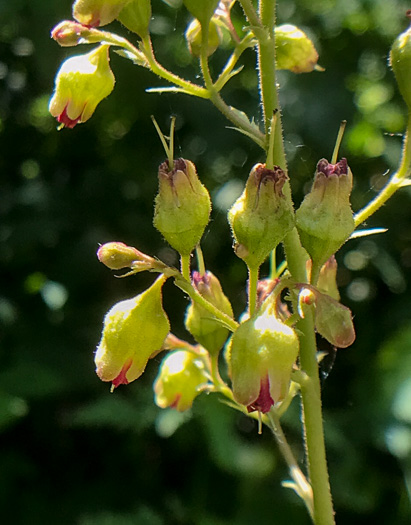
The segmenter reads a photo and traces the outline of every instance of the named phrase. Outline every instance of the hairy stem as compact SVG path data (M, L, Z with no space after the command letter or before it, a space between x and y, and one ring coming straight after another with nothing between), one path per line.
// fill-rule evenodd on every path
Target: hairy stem
M301 389L308 468L313 492L314 516L313 520L316 525L331 525L335 524L326 458L322 417L321 391L318 366L316 358L316 346L313 316L310 312L307 317L299 322L298 327L301 334L300 341L300 365L307 378L306 385ZM274 112L278 110L278 117L274 131L274 146L271 161L286 170L286 163L281 122L281 118L276 83L274 26L275 22L276 0L259 0L259 17L264 27L264 32L255 33L258 41L258 60L260 87L260 94L264 111L264 118L266 133L270 133L270 124ZM296 228L286 236L284 242L289 270L293 278L298 282L307 282L306 263L307 255L302 247ZM286 196L291 199L291 193L289 187L284 189ZM245 7L249 7L246 2L239 0L247 14Z

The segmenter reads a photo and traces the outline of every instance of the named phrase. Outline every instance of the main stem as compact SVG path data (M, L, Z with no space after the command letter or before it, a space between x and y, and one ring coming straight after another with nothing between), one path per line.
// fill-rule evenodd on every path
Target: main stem
M301 332L300 343L300 366L306 378L301 387L306 447L310 480L313 491L313 501L314 505L313 520L316 525L334 525L334 515L327 467L322 417L321 390L318 366L316 356L317 352L315 338L314 321L312 312L308 312L307 318L300 320L298 328ZM260 90L264 113L264 119L267 136L269 132L271 119L274 111L279 109L278 97L276 83L274 25L275 27L276 0L259 0L259 13L264 33L259 32L258 58ZM284 241L289 271L297 282L305 282L307 278L306 273L306 254L301 245L297 230L293 229L286 237ZM286 169L286 163L281 122L280 113L274 130L275 136L275 145L272 155L272 162ZM240 1L245 11L249 8L249 3ZM287 198L291 198L289 191L287 191Z

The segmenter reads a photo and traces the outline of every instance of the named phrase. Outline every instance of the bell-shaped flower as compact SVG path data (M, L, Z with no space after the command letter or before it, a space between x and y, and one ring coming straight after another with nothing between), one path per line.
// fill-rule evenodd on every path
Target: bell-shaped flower
M73 18L82 24L91 27L105 26L117 18L124 6L128 4L131 0L76 0L73 5Z
M63 127L73 128L78 123L83 123L91 117L99 103L113 91L115 79L109 65L108 45L102 45L87 54L74 56L66 60L62 65L56 76L54 93L49 104L49 111Z
M294 25L288 24L276 26L275 31L276 59L276 63L277 69L284 69L289 70L295 73L303 73L310 72L317 68L321 70L317 65L318 55L313 43L304 32Z
M127 384L138 378L143 373L149 359L157 354L161 349L170 329L169 321L162 307L162 287L166 278L162 276L157 279L153 285L144 292L131 299L120 302L113 306L105 316L102 337L95 355L96 371L101 380L111 382L114 389L121 384Z
M228 356L234 397L236 401L246 406L249 412L256 410L266 414L274 404L283 400L288 393L292 370L299 351L299 341L296 333L293 328L285 324L275 316L273 303L268 299L255 316L251 317L240 325L233 335L228 348Z
M208 378L202 361L192 352L184 350L178 350L168 354L164 359L162 363L157 377L154 383L155 402L161 408L173 408L181 412L191 408L194 400L200 392L200 387L208 383Z

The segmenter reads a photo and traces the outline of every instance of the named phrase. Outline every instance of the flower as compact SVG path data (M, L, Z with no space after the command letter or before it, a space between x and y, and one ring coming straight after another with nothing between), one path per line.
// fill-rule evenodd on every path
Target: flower
M114 88L115 78L109 66L109 45L102 45L87 54L74 56L66 60L62 65L56 76L54 93L49 104L49 111L63 127L73 128L76 124L86 122L93 114L99 102L108 96Z
M165 408L170 407L182 412L190 408L195 398L200 392L200 387L208 383L207 375L202 362L194 353L184 350L177 350L167 355L162 363L157 377L154 384L155 400L156 404L161 408Z
M102 381L111 381L114 389L121 384L128 384L141 376L150 358L155 356L161 349L170 329L169 321L162 307L162 288L166 277L160 276L151 287L144 292L131 299L120 302L113 306L105 316L102 337L95 354L96 372Z
M274 404L284 399L289 389L291 373L299 351L299 341L295 330L278 319L274 312L274 306L269 297L258 313L241 324L233 335L228 348L228 359L232 381L233 394L236 401L246 406L248 411L259 411L266 414Z
M106 25L115 20L123 8L130 0L76 0L73 5L73 17L80 23L89 27L97 27Z

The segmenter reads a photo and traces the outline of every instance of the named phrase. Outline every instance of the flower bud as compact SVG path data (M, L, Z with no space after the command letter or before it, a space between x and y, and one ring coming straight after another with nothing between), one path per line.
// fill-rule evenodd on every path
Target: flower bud
M190 408L196 396L200 393L199 388L208 382L203 363L194 353L183 350L178 350L168 354L164 359L162 363L157 377L154 383L155 401L160 408L165 408L170 407L182 412Z
M103 41L103 36L100 31L85 26L77 22L66 20L58 24L51 32L51 36L61 47L71 47L85 43L95 43Z
M110 242L100 246L97 252L97 256L100 262L101 262L110 269L115 270L126 268L138 269L141 271L153 269L156 265L156 260L133 247L128 246L121 242Z
M276 55L276 63L277 69L284 69L289 70L295 73L303 73L313 71L316 67L318 59L318 54L313 43L304 32L295 26L288 24L276 26L275 31Z
M91 27L104 26L115 20L123 8L130 0L76 0L73 5L73 18L82 24Z
M253 268L258 268L264 261L269 254L283 239L288 232L294 227L294 216L291 202L282 194L282 189L287 179L286 173L276 165L273 170L266 168L264 164L257 164L251 171L244 191L229 211L228 218L234 238L236 255L245 261L247 265Z
M275 403L284 399L288 392L290 383L291 373L299 351L299 341L294 329L281 322L274 313L272 303L266 301L258 313L241 324L234 333L229 344L228 352L234 397L236 401L246 406L249 412L256 410L266 414Z
M202 37L202 33L201 26L198 20L194 19L190 24L185 32L185 36L190 53L195 56L199 57L201 53ZM220 45L222 36L219 28L214 19L211 19L209 23L209 29L207 47L207 55L209 56L213 54Z
M199 242L208 223L211 210L211 202L209 194L198 178L194 164L190 161L183 159L176 159L173 167L170 171L168 160L159 166L159 191L155 200L154 225L170 245L182 255L189 255L194 248Z
M216 353L220 351L228 336L229 330L217 320L212 317L210 313L193 301L186 311L185 325L187 329L199 343L211 353ZM203 276L198 272L193 272L192 282L193 286L199 293L203 297L214 306L227 315L232 317L233 313L231 305L228 299L223 293L220 282L211 272L207 271Z
M124 7L119 14L118 19L127 29L134 32L143 38L148 34L149 25L152 13L151 8L151 0L130 0Z
M315 294L315 327L319 334L334 346L338 348L345 348L351 345L355 339L355 331L353 323L352 316L350 309L340 303L331 297L317 291Z
M296 223L302 243L316 266L322 266L341 246L348 238L354 230L355 226L353 215L350 203L350 196L352 188L352 174L344 158L336 164L329 164L327 160L323 159L318 162L314 182L311 190L305 197L300 207L296 213Z
M102 337L95 355L96 370L97 374L102 381L111 381L113 389L122 384L128 384L141 376L149 359L159 352L170 329L169 321L162 307L162 288L165 278L160 276L151 287L144 292L131 299L120 302L113 306L105 316Z
M201 25L208 23L215 11L218 5L219 0L183 0L185 6L192 15L200 21Z
M83 123L91 117L99 102L109 95L114 87L115 79L109 65L108 45L102 45L87 54L75 56L68 59L63 63L56 76L55 85L55 91L49 105L49 111L63 127L73 128L78 123Z
M409 109L411 112L411 25L407 30L400 34L395 40L391 49L389 58L391 66L395 75L399 90ZM407 10L407 17L411 19L411 10Z

